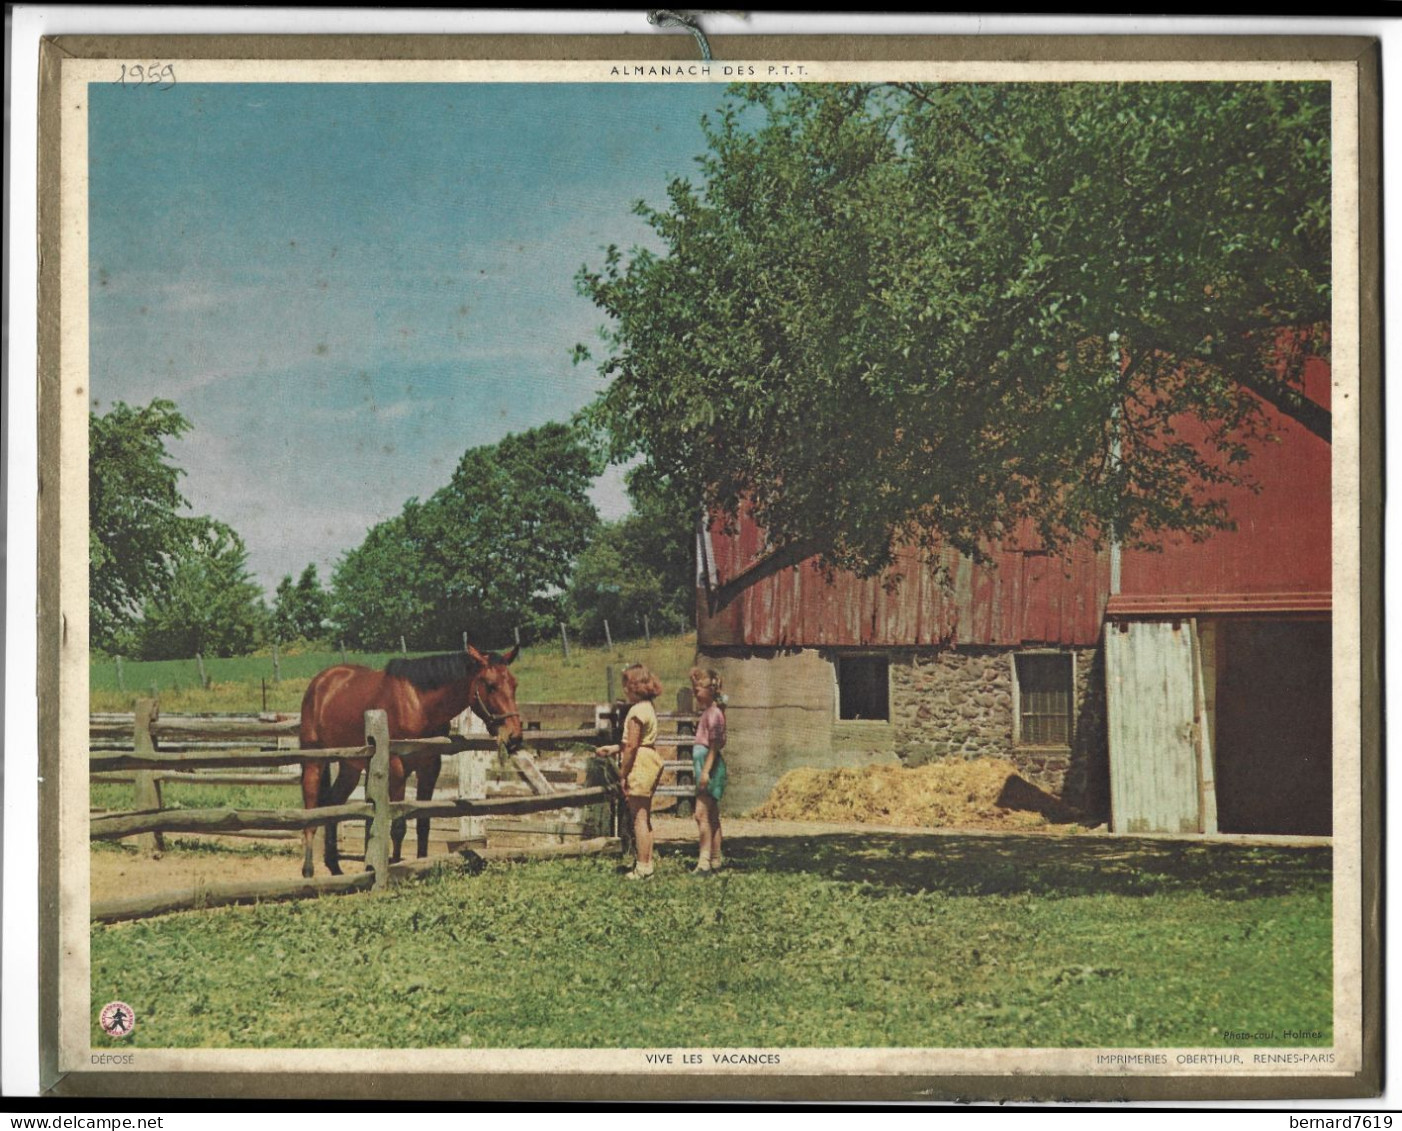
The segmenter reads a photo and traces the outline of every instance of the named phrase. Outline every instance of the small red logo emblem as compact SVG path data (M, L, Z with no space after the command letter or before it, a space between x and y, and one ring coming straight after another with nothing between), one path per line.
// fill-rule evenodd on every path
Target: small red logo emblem
M99 1024L104 1033L110 1038L119 1039L129 1037L135 1029L135 1014L133 1009L124 1002L117 1001L110 1003L103 1007L99 1015Z

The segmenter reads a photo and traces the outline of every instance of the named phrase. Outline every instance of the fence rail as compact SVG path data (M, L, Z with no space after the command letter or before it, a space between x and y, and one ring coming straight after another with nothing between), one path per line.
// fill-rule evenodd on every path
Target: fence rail
M300 786L301 780L299 773L203 773L196 771L183 772L166 770L157 774L162 783L178 782L207 785L290 786ZM133 784L135 771L92 772L89 779L93 782L108 784Z
M259 829L296 830L347 820L374 818L377 807L371 803L356 803L308 810L246 810L227 808L197 809L170 809L110 814L90 818L90 839L112 839L152 832L218 832ZM559 791L541 795L477 800L469 799L389 802L387 808L391 821L402 818L516 815L558 808L570 808L607 802L613 793L608 787L593 787L580 790Z
M301 721L298 716L271 715L186 715L158 717L151 721L149 732L154 741L168 742L263 738L274 739L298 737ZM105 713L90 716L90 740L133 738L136 728L135 714Z

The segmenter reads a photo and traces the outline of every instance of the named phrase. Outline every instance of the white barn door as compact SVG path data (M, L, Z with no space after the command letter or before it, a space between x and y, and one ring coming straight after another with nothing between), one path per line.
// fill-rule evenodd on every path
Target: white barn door
M1106 625L1105 647L1112 831L1122 833L1215 831L1215 800L1203 796L1211 791L1210 753L1206 749L1200 681L1194 656L1192 623L1185 620L1178 622L1132 622Z

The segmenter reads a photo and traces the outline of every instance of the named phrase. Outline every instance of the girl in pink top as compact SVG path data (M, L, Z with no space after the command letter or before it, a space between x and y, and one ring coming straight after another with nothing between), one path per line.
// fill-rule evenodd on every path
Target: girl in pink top
M699 855L694 875L708 876L723 866L722 839L719 805L726 784L726 768L723 754L726 738L726 723L724 711L720 703L721 679L715 671L697 668L690 673L693 694L701 714L694 739L693 760L696 788L695 815L699 836Z

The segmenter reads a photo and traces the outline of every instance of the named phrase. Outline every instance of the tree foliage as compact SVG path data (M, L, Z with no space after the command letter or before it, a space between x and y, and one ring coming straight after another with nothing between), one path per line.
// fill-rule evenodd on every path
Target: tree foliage
M654 624L660 623L668 630L681 630L694 624L696 592L695 538L699 509L696 497L681 489L669 479L658 475L651 465L645 463L627 471L625 481L633 512L625 520L633 557L657 575L662 600Z
M206 517L181 519L182 538L177 551L168 561L168 576L155 596L147 600L136 634L140 656L146 659L179 659L201 654L208 656L236 656L252 651L262 632L267 616L259 586L253 580L247 568L247 549L241 537L228 525Z
M682 631L692 624L695 602L695 583L693 543L696 512L685 504L685 497L654 477L648 465L632 468L625 477L634 512L616 522L604 524L577 560L569 587L570 620L575 633L589 642L601 642L610 634L616 641L641 636L646 628L659 633Z
M584 549L599 519L587 493L596 469L589 451L571 427L553 423L465 452L450 482L425 502L410 500L399 515L372 528L363 544L343 556L333 575L332 616L348 643L369 647L397 647L401 634L413 648L459 647L463 630L484 646L510 641L518 626L528 637L550 631L561 614L563 594L574 558Z
M1251 440L1263 430L1262 398L1327 438L1329 416L1301 394L1305 355L1327 349L1330 308L1330 153L1328 84L1292 83L755 86L736 90L708 129L699 182L673 181L665 208L636 205L665 250L608 251L602 269L581 271L579 288L611 317L601 371L611 382L590 413L619 461L639 454L683 496L733 520L747 504L771 541L770 569L810 557L869 575L889 565L894 545L942 543L979 558L990 543L1026 519L1049 549L1083 537L1149 542L1168 529L1201 536L1227 523L1219 485L1244 481ZM1202 422L1204 443L1181 442L1174 427L1187 414Z
M93 648L111 652L131 649L131 633L145 602L160 591L168 579L168 561L185 540L185 521L178 513L185 503L177 488L182 471L172 464L165 443L187 432L191 426L170 401L158 399L139 409L118 401L105 415L89 414L89 465L90 629Z
M294 584L291 574L285 575L278 585L271 615L270 628L274 639L281 641L320 639L323 635L329 608L328 598L320 583L315 564L309 564Z

